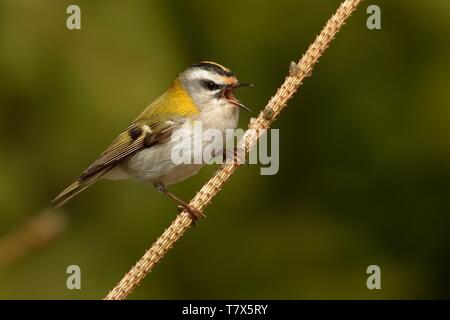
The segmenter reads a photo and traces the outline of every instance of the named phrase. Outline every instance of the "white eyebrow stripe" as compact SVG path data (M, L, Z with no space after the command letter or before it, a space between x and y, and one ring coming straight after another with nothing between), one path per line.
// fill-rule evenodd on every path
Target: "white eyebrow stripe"
M225 83L223 77L223 76L217 74L210 71L205 70L201 69L194 69L185 76L189 79L197 79L199 80L204 79L211 80L218 84L223 84Z

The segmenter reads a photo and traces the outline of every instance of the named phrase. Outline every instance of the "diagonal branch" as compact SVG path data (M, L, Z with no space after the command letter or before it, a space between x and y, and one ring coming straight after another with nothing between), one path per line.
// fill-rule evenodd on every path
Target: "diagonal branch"
M261 136L269 127L297 90L305 78L311 75L314 66L342 26L362 0L345 0L334 14L328 21L320 33L297 64L292 62L289 73L284 82L256 119L252 119L246 132L240 142L238 148L248 152ZM192 221L188 212L183 210L151 247L114 288L110 291L104 300L120 300L126 298L143 279L192 225ZM211 202L213 198L221 189L240 164L237 160L236 162L224 164L201 189L190 202L191 206L201 211Z

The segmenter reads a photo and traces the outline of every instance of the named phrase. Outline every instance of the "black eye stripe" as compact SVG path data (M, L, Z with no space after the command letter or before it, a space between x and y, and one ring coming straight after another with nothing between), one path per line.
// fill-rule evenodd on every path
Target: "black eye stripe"
M215 83L214 81L208 80L203 80L202 83L205 88L211 91L219 90L219 89L223 88L223 85Z

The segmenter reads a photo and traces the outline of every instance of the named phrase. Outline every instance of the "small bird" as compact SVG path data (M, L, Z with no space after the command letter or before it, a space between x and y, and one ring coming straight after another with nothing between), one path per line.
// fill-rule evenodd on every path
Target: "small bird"
M200 121L204 129L217 129L223 133L228 129L236 129L240 108L250 111L233 96L234 89L251 85L239 82L230 70L217 63L207 61L203 61L190 66L176 78L171 87L157 99L148 105L145 109L110 145L82 174L79 178L58 195L52 202L57 207L62 206L73 197L90 186L99 179L117 180L124 179L133 179L152 184L156 190L165 194L178 204L180 209L186 209L195 221L204 214L167 190L167 186L181 181L197 173L203 165L198 163L186 164L175 164L171 158L171 152L176 142L171 140L172 135L181 130L194 134L193 121Z

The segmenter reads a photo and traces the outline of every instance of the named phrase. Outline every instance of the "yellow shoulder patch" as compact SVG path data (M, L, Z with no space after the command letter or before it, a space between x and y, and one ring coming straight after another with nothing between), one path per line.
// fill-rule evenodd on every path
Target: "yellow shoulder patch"
M182 117L197 114L199 110L178 79L176 79L172 86L161 96L152 103L136 120L141 120L143 119L150 120L150 122L180 116Z

